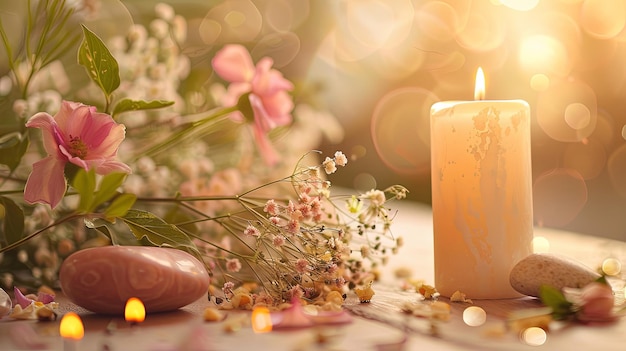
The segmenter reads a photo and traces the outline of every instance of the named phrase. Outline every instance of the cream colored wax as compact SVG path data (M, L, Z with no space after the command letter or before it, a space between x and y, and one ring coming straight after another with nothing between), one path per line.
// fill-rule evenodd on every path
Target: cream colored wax
M528 104L521 100L503 101L452 101L435 103L431 109L431 140L432 196L434 234L435 286L442 295L449 297L457 290L466 294L467 298L484 299L508 298L520 296L509 285L509 272L518 261L532 253L533 222L532 217L532 185L530 143L530 110Z

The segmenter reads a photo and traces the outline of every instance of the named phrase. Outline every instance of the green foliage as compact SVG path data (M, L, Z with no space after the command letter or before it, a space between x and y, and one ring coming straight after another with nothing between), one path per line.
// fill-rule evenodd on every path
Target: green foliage
M11 171L15 170L19 164L29 145L29 139L26 135L16 132L0 137L0 164L8 166Z
M544 304L552 309L552 314L555 319L566 319L572 315L572 303L567 300L563 294L557 289L553 287L546 285L540 286L540 299Z
M76 24L73 20L74 8L66 5L66 0L39 0L34 8L30 6L31 1L23 1L27 6L27 19L24 24L24 41L14 46L10 43L10 38L0 16L0 36L6 52L8 67L15 71L20 64L25 63L33 73L26 76L19 76L16 82L21 97L26 97L29 85L36 72L59 58L78 42L80 35L72 30Z
M149 212L140 210L130 209L126 215L120 218L124 221L138 240L147 239L152 245L162 247L171 247L181 249L192 254L202 262L203 259L195 245L187 234L174 225L169 223Z
M91 205L94 203L94 194L96 187L96 179L95 172L93 169L87 172L83 169L79 169L76 173L72 179L72 185L76 190L80 197L80 201L78 206L77 211L87 213L91 212L96 208Z
M22 238L24 229L24 214L21 208L12 200L4 196L0 196L0 207L2 207L3 216L0 216L0 224L2 224L2 229L0 232L4 233L4 239L8 245L16 242Z
M157 100L147 101L139 100L123 99L116 104L113 110L113 117L114 117L121 113L131 111L141 110L154 109L161 108L173 105L174 101Z
M73 179L72 185L78 193L80 200L77 211L81 213L92 213L100 206L111 200L111 202L104 212L104 214L107 220L113 221L115 217L123 216L132 206L135 202L136 196L132 194L120 194L117 190L123 183L126 177L125 173L116 172L105 175L100 181L98 190L96 190L96 175L93 169L87 172L83 169L79 169Z
M120 83L119 67L116 60L101 39L93 32L83 26L84 39L78 51L78 62L86 68L90 77L102 90L106 97L107 103L110 102L112 93L119 87Z
M109 206L106 208L104 213L107 220L112 221L117 217L123 217L132 207L135 203L137 198L136 195L128 193L123 193L115 197Z

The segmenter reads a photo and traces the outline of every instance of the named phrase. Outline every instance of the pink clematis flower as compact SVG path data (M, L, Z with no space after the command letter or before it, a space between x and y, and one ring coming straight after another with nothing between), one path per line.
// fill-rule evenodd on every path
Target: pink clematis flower
M53 208L57 206L66 191L67 183L64 173L65 166L68 162L87 170L94 169L97 174L107 174L113 172L119 172L130 173L131 169L125 164L115 160L118 148L125 137L125 125L117 124L109 115L96 112L95 107L73 102L63 101L60 110L54 117L44 112L37 113L28 120L26 127L38 128L42 129L44 146L48 156L33 164L33 169L27 181L24 193L25 200L30 203L47 203Z
M293 84L285 78L279 71L272 69L273 59L266 57L260 60L255 67L248 51L241 45L232 44L226 46L216 53L212 61L212 65L216 73L225 80L231 83L225 96L223 102L225 106L235 106L242 95L249 94L249 102L254 115L254 135L261 154L268 165L272 165L278 162L278 156L267 137L267 133L274 128L291 123L292 119L291 112L294 106L292 99L287 92L293 90ZM238 111L237 120L243 120L243 116Z

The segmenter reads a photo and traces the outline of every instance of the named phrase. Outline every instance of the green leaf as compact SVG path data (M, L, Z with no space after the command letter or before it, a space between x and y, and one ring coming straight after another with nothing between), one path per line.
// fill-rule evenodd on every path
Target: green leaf
M112 219L118 217L124 217L134 204L137 198L135 194L123 193L116 197L113 201L108 207L105 211L104 214L107 219Z
M548 307L552 308L553 314L554 319L564 319L570 316L574 313L572 309L573 304L567 300L563 294L557 289L553 287L546 285L542 285L539 292L540 298L543 303Z
M117 194L117 190L123 183L127 175L126 173L118 172L114 172L103 176L100 182L99 187L95 194L93 201L92 199L91 210L96 208L103 203L111 199L115 195Z
M84 222L86 227L95 230L104 235L110 239L112 244L115 245L117 244L115 239L111 232L107 226L107 223L97 218L92 219L86 218L85 217Z
M0 223L2 223L2 230L4 233L4 238L9 245L16 242L22 238L24 229L24 214L21 208L12 200L6 197L2 196L0 198L0 204L3 208L4 216L0 218Z
M606 275L602 274L600 277L595 280L597 282L603 284L609 285L609 283L606 278Z
M123 99L116 104L113 110L113 117L123 112L140 110L155 109L161 108L173 105L174 101L159 100L155 100L149 101L139 100Z
M117 89L120 84L119 67L117 62L106 46L98 36L82 25L84 37L78 52L78 62L86 68L90 77L103 91L107 97L111 95L113 91Z
M0 163L8 166L11 171L15 170L19 164L29 145L29 138L25 135L17 132L12 133L0 137Z
M105 236L110 240L112 245L136 246L141 244L129 230L124 230L115 226L114 224L110 222L100 218L85 218L84 221L85 225L89 228L95 230Z
M87 171L81 168L78 170L73 178L72 185L76 190L80 197L80 201L77 210L88 213L93 210L94 194L96 186L96 177L94 169Z
M184 232L174 225L167 223L162 219L151 213L146 211L130 209L125 216L120 217L127 225L138 240L147 239L153 245L177 248L188 252L192 254L202 262L202 258L194 243L191 240Z

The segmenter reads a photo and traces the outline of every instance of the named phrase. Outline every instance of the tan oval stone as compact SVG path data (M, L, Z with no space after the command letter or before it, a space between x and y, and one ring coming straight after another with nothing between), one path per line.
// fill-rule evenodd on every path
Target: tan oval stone
M178 249L134 246L108 246L81 250L74 253L65 259L58 274L63 293L76 304L96 313L109 314L123 314L126 301L131 297L137 297L144 303L147 313L175 310L197 300L207 293L209 282L209 277L204 265L191 255Z
M563 257L551 254L533 254L519 261L513 268L510 273L510 285L517 291L525 295L538 297L541 285L549 285L559 290L565 287L576 288L580 288L599 278L600 274L576 261Z

